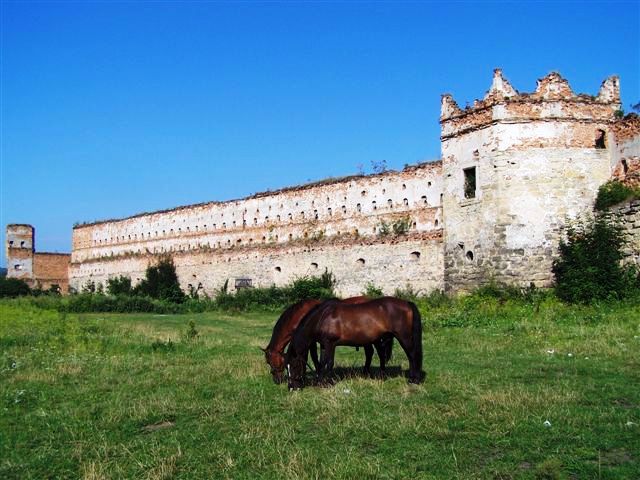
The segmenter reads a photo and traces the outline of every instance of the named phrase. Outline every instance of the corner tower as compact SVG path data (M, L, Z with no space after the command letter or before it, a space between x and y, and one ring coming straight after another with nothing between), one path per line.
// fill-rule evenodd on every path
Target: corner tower
M556 253L561 229L565 222L591 208L599 186L611 177L612 161L607 142L609 129L620 106L618 77L611 77L604 81L597 96L575 94L566 80L554 72L538 80L535 93L518 93L504 77L500 69L495 69L491 87L483 99L464 109L459 108L450 95L443 95L440 116L443 166L443 198L445 290L466 290L493 281L526 286L532 282L540 287L552 283L551 264Z

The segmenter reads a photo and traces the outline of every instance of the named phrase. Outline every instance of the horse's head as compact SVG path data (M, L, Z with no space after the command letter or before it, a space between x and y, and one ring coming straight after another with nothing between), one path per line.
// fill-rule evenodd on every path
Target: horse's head
M265 355L266 361L270 367L272 376L274 383L279 384L283 382L284 378L285 362L285 358L283 353L275 350L271 350L267 348L268 349L262 349Z
M302 355L296 352L291 344L286 355L286 359L285 359L288 376L288 386L290 391L304 388L305 359Z

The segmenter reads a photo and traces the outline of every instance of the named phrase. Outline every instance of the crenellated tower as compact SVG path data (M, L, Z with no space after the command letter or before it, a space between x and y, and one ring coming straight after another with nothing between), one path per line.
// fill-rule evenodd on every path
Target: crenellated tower
M568 82L556 72L539 79L533 93L519 93L502 74L501 69L495 69L491 87L483 99L464 109L460 108L450 95L443 95L440 116L443 170L443 199L445 286L446 290L466 290L491 281L523 285L548 285L552 282L551 263L556 253L561 229L567 219L577 216L592 206L599 186L610 178L613 165L608 143L608 132L620 107L619 80L614 75L603 82L597 96L574 93Z

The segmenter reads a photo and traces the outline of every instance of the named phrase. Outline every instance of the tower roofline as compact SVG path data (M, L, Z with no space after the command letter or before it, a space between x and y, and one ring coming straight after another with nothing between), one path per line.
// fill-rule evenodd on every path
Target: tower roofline
M442 94L440 123L445 122L449 120L468 115L495 105L509 103L571 102L581 104L613 105L619 108L620 100L620 94L619 77L615 75L609 77L603 81L596 96L582 93L575 94L568 81L557 72L553 71L537 80L535 91L522 93L516 90L504 76L501 68L495 68L491 85L482 99L477 99L471 104L462 109L450 93Z

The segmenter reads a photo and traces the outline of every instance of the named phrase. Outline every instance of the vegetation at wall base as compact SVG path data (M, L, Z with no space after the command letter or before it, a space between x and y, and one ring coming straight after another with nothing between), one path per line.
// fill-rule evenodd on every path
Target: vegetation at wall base
M598 211L603 211L611 207L623 202L640 197L640 189L630 187L617 180L611 180L599 187L595 203L595 209Z
M605 299L619 299L636 294L640 288L640 273L632 266L623 266L621 262L623 258L623 248L625 241L622 227L615 216L601 214L593 217L580 219L569 225L566 232L566 239L560 242L560 257L554 261L552 269L556 279L556 292L561 299L570 302L590 302Z
M9 298L30 295L32 292L30 287L24 280L2 276L0 279L0 298Z
M134 289L134 293L141 295L174 303L180 304L186 299L186 295L181 289L172 256L164 255L159 257L156 264L148 266L145 273L145 277Z
M409 366L400 348L393 355L386 380L362 376L363 352L347 347L337 348L335 385L324 388L310 387L295 393L273 383L259 347L266 345L278 314L268 311L234 314L219 311L184 315L62 313L35 307L25 298L0 301L0 479L46 478L233 478L341 479L364 478L515 478L529 480L549 478L636 479L640 464L640 406L637 298L587 305L562 304L550 291L535 291L528 300L524 295L508 294L492 288L459 298L418 300L424 323L424 384L408 386L404 373Z

